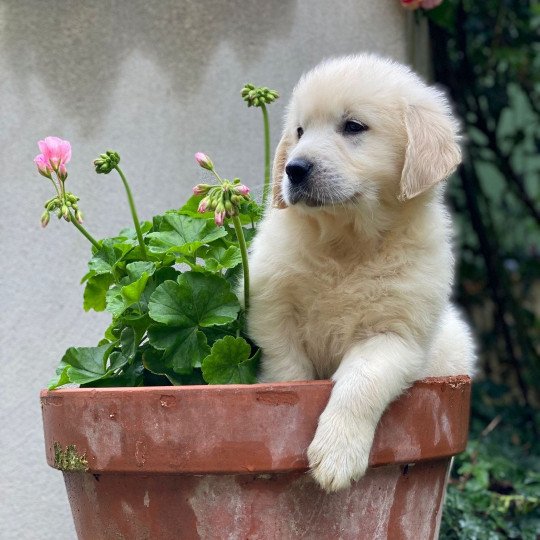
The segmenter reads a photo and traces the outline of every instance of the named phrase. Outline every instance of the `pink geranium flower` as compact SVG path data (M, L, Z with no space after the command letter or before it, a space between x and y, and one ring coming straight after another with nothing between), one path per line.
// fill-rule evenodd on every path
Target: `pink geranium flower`
M34 163L35 163L37 167L39 172L44 176L50 178L52 170L52 169L49 163L45 158L43 154L38 154L34 159Z
M63 140L57 137L50 136L38 142L38 146L41 152L40 156L42 156L42 160L48 163L53 170L58 171L62 166L62 174L66 174L65 169L65 165L71 160L71 145L68 140Z

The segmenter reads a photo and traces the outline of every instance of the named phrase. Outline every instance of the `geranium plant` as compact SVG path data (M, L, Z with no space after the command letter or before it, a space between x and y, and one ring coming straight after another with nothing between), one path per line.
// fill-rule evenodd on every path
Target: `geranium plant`
M129 184L121 167L119 153L110 150L100 155L93 163L97 174L117 173L124 185L133 220L133 227L121 230L117 236L96 240L84 226L78 197L66 189L71 149L69 142L56 137L48 137L38 143L41 152L34 160L40 174L52 182L55 195L46 202L41 221L43 227L47 226L53 214L71 224L90 242L92 251L87 274L81 279L84 285L83 304L85 310L108 311L113 319L96 347L71 347L65 353L49 386L49 390L72 382L83 387L202 384L255 383L260 351L246 334L245 315L249 307L249 275L247 249L256 232L256 225L262 214L262 207L252 199L249 188L238 179L228 180L220 176L210 158L201 152L195 154L196 163L211 174L215 182L198 184L193 189L193 194L183 206L153 217L151 221L140 221ZM278 97L276 91L247 84L241 91L249 106L257 106L263 109L265 149L265 175L263 203L268 195L270 176L269 127L266 106ZM238 298L236 291L239 280L243 280L242 298Z

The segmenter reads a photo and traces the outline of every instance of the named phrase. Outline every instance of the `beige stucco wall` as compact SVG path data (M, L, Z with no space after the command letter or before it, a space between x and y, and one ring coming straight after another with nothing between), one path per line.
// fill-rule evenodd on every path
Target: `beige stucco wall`
M278 89L284 98L271 107L273 143L277 142L280 121L289 93L302 71L328 56L370 50L406 61L411 28L397 0L296 0L232 1L189 0L75 1L4 0L0 5L0 128L1 221L0 296L2 321L0 375L0 498L0 535L1 539L58 540L75 538L61 474L45 467L38 395L67 346L95 344L107 324L107 315L83 312L80 282L90 250L85 240L66 223L53 220L45 231L38 226L43 203L50 195L50 185L35 173L32 160L37 152L36 140L51 134L71 140L73 148L69 185L80 197L89 230L97 237L113 234L130 221L120 182L115 176L95 176L90 161L108 147L119 151L135 192L141 218L180 205L201 175L191 156L199 149L209 153L225 176L237 175L252 187L262 184L262 140L260 112L247 109L238 95L242 84L250 81Z

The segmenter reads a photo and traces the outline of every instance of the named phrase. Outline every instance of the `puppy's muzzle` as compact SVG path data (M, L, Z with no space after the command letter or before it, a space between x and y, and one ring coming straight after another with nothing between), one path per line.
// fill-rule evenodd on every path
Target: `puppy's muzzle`
M285 166L285 171L292 185L299 187L306 183L309 177L310 173L313 168L313 163L307 160L303 159L293 159Z

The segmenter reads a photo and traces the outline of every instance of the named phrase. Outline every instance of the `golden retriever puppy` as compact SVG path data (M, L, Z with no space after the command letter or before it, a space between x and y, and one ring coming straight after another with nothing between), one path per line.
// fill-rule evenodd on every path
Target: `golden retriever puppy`
M274 206L267 210L250 254L251 300L248 322L250 334L263 349L261 381L282 381L333 378L334 388L307 454L314 478L327 491L341 490L365 473L376 426L386 406L416 380L428 376L473 373L474 347L470 331L450 302L454 262L451 245L452 225L444 205L442 183L461 162L458 129L444 94L426 84L406 67L387 59L365 54L326 61L302 77L294 91L274 163Z

